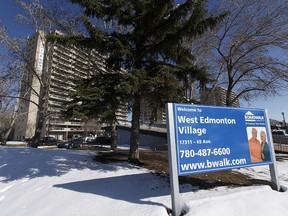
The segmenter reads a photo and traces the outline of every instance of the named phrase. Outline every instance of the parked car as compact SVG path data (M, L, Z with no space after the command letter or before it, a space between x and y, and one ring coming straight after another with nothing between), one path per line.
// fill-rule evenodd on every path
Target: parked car
M48 136L44 136L46 137L42 137L37 144L34 144L32 139L26 139L26 141L28 144L28 146L36 148L39 146L57 146L58 143L60 143L62 142L54 137Z
M272 135L274 135L287 136L288 138L288 135L285 130L273 130L272 133Z
M42 146L46 145L49 146L53 145L57 145L59 141L54 137L46 136L48 137L42 137L39 142L39 145Z
M93 141L89 142L90 144L95 145L110 145L112 141L111 137L101 136L100 137L96 137Z
M96 138L97 137L91 134L83 137L83 142L85 143L89 143L93 142Z
M273 130L272 133L273 142L275 143L288 144L288 135L285 130Z
M64 148L69 149L81 147L83 142L83 138L81 137L79 138L73 139L66 142L60 143L58 143L57 147L60 148Z

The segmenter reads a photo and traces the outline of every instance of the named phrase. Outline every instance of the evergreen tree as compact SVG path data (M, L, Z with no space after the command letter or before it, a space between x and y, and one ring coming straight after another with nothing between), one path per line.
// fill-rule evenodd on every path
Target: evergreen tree
M129 93L132 111L132 121L129 158L130 162L139 162L139 153L140 105L141 99L146 98L151 102L153 110L162 109L166 102L182 102L186 95L178 78L182 74L189 74L189 78L206 77L205 71L199 69L191 64L193 57L191 53L190 46L187 46L187 42L204 33L207 29L215 26L225 15L224 13L217 17L209 15L205 7L208 1L203 0L187 0L176 5L177 1L167 0L101 0L97 1L91 0L69 0L73 3L76 3L82 6L84 10L84 23L89 35L61 37L54 39L63 44L71 44L88 48L93 48L103 55L107 56L107 68L117 71L121 68L125 70L129 79L124 79ZM120 84L121 80L117 80L112 86L116 86Z
M111 148L113 151L117 151L116 136L116 124L117 122L116 113L121 106L125 106L128 99L124 97L127 95L127 89L125 85L122 74L116 73L99 73L88 79L82 79L78 81L75 88L76 92L71 92L69 96L73 99L65 104L66 108L62 115L64 118L69 119L72 117L81 119L85 121L92 119L101 121L101 123L105 123L110 126L112 144L111 142ZM119 82L123 85L114 86L115 82Z

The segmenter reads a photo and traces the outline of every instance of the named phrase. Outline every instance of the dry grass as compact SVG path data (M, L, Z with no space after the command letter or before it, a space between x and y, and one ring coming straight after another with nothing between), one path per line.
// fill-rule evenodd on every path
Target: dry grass
M219 186L226 186L233 187L242 186L246 186L258 184L263 185L270 185L270 182L268 181L258 179L254 179L247 176L231 170L224 171L212 172L182 176L179 177L180 184L187 183L198 187L202 189L206 189L213 188ZM141 163L137 164L137 165L148 169L152 172L156 174L164 174L169 175L168 151L163 151L141 150L140 153L140 157ZM95 161L105 163L126 162L128 158L128 150L121 150L114 152L101 148L98 155L95 157Z

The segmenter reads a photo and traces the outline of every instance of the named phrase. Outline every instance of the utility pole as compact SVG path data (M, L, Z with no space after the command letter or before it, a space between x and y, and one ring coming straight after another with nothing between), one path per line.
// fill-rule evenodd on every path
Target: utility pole
M2 135L1 137L2 131L2 121L0 121L0 139L1 139ZM0 99L0 111L1 113L2 105L2 101ZM1 140L0 140L0 141L1 141Z
M285 126L285 130L287 133L287 127L285 119L284 112L282 112L283 120Z

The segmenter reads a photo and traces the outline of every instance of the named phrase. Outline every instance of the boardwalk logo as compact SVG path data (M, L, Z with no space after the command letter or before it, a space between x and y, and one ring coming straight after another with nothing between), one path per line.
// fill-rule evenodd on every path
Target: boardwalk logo
M245 113L245 121L248 122L246 121L251 122L257 122L255 121L259 122L263 122L264 120L264 116L258 116L254 115L251 111L249 111Z

